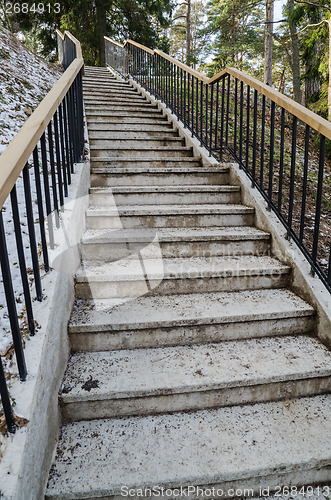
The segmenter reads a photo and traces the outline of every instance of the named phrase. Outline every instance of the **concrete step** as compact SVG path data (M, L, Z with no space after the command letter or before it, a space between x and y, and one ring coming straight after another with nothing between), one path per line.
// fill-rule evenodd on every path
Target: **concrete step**
M156 107L152 103L144 98L138 94L132 96L124 95L116 95L98 96L94 95L90 97L85 95L84 94L84 99L85 107L94 107L92 106L100 107L100 106L104 107L120 105L123 108L135 106L143 106Z
M121 97L126 96L130 99L131 97L136 98L134 97L139 97L144 98L137 91L136 89L128 87L129 88L118 90L120 89L112 89L111 86L108 90L102 89L92 89L94 88L89 89L83 88L84 98L99 98L99 97L103 98Z
M157 126L170 125L172 126L165 115L159 114L158 115L154 114L146 117L146 112L143 116L140 114L132 116L133 115L125 115L115 112L110 114L104 115L87 115L88 129L91 124L106 124L106 125L115 123L122 124L126 126L133 124L136 125L153 125Z
M120 104L112 103L108 105L94 106L85 106L85 111L87 116L116 116L115 112L120 116L134 116L138 115L143 117L144 115L153 117L158 115L162 115L162 112L158 108L150 106L149 104L135 104L131 106L127 106L125 107Z
M160 158L176 157L178 158L193 157L193 148L191 147L181 146L180 144L160 146L151 144L148 140L142 144L125 144L121 146L117 146L110 143L102 146L92 144L90 145L91 157L105 158L109 161L116 160L120 158L126 159L131 158L135 160L145 160L146 157L155 159Z
M76 300L69 325L70 342L72 351L92 351L142 348L181 345L189 345L230 340L308 333L313 331L315 323L314 309L293 293L286 289L267 289L248 291L163 295L155 296L146 295L134 299L82 300Z
M223 186L209 185L192 185L188 186L132 186L101 188L92 187L90 190L90 205L104 206L125 205L160 204L164 205L179 204L183 203L188 204L199 204L214 203L218 204L229 203L240 203L240 187L227 185Z
M110 88L134 88L127 82L123 81L119 81L111 77L107 76L100 78L97 76L88 76L83 78L83 88L101 88L105 87Z
M120 108L113 109L109 108L105 109L85 109L86 113L87 119L92 118L94 119L98 117L100 118L111 117L136 118L138 119L136 122L141 118L152 118L157 120L158 118L163 117L163 119L167 119L158 109L150 108L147 110L137 109L123 110L120 106Z
M93 92L114 91L118 92L125 91L134 91L134 90L130 85L126 84L115 84L111 81L108 81L102 84L98 83L100 82L95 81L94 83L92 82L83 82L83 91L84 93Z
M92 157L91 160L91 187L130 186L141 186L145 185L152 186L188 185L197 184L226 185L229 181L229 166L207 168L200 165L200 161L196 157L176 158L145 158L139 161L132 159L119 159L108 161L104 158L99 158L99 161Z
M140 111L144 113L146 110L151 112L156 111L160 112L157 106L153 104L146 100L140 99L129 100L125 97L124 102L116 100L111 100L107 99L104 101L94 99L90 101L85 99L85 111L88 112L91 110L116 110L118 109L128 111Z
M83 87L90 88L90 87L95 88L102 88L106 87L113 88L133 88L129 83L124 81L120 81L109 76L105 76L101 78L98 77L100 76L87 76L83 78Z
M107 74L107 71L101 72L92 71L88 71L87 73L86 71L83 77L83 82L95 81L96 82L105 81L110 81L116 83L117 80L115 78L111 76L109 72Z
M106 299L116 297L136 297L146 294L170 295L176 293L194 293L247 290L284 287L288 285L291 268L268 256L238 256L234 257L222 256L182 258L174 258L166 259L161 256L153 259L146 257L143 248L139 253L118 261L106 263L83 262L75 277L75 298L90 299Z
M164 135L156 138L151 136L140 138L133 133L129 139L101 138L96 139L94 138L90 138L90 146L94 149L98 148L106 152L110 150L121 150L125 149L132 150L148 150L152 148L157 150L166 148L172 150L178 147L185 146L185 140L180 137L173 137ZM189 148L190 152L191 148Z
M50 476L46 499L58 500L104 498L113 499L136 492L150 491L154 484L161 497L161 485L170 500L180 497L178 491L190 492L190 499L202 498L201 489L206 498L226 498L224 492L229 492L227 498L233 498L231 491L242 489L258 496L261 489L267 488L271 491L284 485L306 485L327 483L330 478L331 449L329 439L331 431L331 395L324 395L275 402L165 415L84 421L67 424L62 430L58 451ZM213 488L218 495L207 494Z
M70 358L63 382L61 398L62 415L65 421L73 421L188 411L247 404L323 394L331 392L331 352L316 339L306 336L288 336L280 337L223 342L218 344L209 344L148 349L142 349L77 353Z
M156 123L151 123L149 122L145 123L142 121L138 123L119 123L115 120L110 120L103 123L97 122L96 123L90 122L89 123L88 131L89 135L93 134L98 131L102 133L110 134L140 133L138 132L147 133L174 133L178 134L178 130L174 129L171 123L167 121L163 120Z
M87 81L91 79L95 79L97 81L110 80L114 82L118 81L106 70L104 71L96 71L93 70L89 71L85 71L85 73L83 77L83 81Z
M217 227L203 228L160 228L156 229L138 228L127 230L87 230L83 235L81 243L81 252L83 260L107 262L126 258L140 251L144 251L144 257L155 258L161 254L164 258L197 257L248 255L266 255L270 250L270 235L253 227L242 226L244 227L229 227L221 228Z
M86 212L86 225L87 229L111 229L128 228L144 226L147 227L188 227L229 226L249 226L253 225L254 219L254 209L243 205L221 204L204 204L202 205L136 205L113 207L90 207Z
M112 127L108 125L109 126L104 126L104 129L98 129L94 127L89 127L88 135L89 135L90 142L96 140L136 140L149 139L151 140L155 138L161 139L164 138L170 139L171 138L179 138L178 132L174 129L165 127L156 126L152 127L141 125L140 129L132 130L127 130L130 128L128 126L120 129L115 130L111 130Z

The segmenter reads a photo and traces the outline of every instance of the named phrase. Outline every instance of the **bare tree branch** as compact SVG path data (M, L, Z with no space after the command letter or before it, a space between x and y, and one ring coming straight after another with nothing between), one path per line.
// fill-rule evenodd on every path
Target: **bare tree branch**
M303 28L292 35L284 35L283 38L289 38L294 35L297 35L301 33L307 29L312 27L316 27L322 25L325 21L325 23L329 24L328 20L324 19L320 22L315 24L309 24L307 25Z
M315 8L319 8L318 7L327 9L330 13L331 12L331 8L325 5L319 5L315 3L305 0L295 0L296 3L304 4L314 6Z

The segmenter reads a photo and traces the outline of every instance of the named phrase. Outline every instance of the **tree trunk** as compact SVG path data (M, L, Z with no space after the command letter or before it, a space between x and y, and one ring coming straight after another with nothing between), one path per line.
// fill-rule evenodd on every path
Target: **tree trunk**
M306 75L305 81L304 92L305 102L309 102L313 96L319 96L320 92L320 84L321 86L320 77L318 71L316 71L316 60L318 60L321 52L321 43L319 40L315 40L312 46L307 54L309 56L306 59ZM309 18L309 24L314 24L318 23L322 21L322 11L319 9L315 9L314 12L311 12Z
M105 44L104 37L107 33L106 34L107 29L106 16L106 5L105 0L96 0L97 24L98 47L99 53L99 66L105 66Z
M293 96L295 101L301 104L301 86L300 63L300 59L299 40L297 32L297 28L295 24L289 21L290 32L291 36L292 52L292 63L293 85ZM288 0L288 8L291 13L294 9L294 0Z
M191 15L191 0L187 0L186 24L186 64L191 67Z
M265 44L264 65L264 83L272 87L272 72L273 50L273 32L274 10L274 0L266 0L266 14L265 35L264 46Z

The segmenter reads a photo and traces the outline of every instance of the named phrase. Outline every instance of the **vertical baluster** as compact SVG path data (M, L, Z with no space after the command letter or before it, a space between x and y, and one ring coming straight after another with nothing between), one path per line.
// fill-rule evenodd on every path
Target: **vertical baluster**
M155 55L156 59L156 68L157 74L156 81L157 89L156 87L157 98L160 98L160 58L158 54Z
M181 102L183 106L181 106L181 111L182 119L184 126L185 129L187 125L186 114L186 75L186 71L182 71L183 79L184 89L183 88L183 86L181 86L181 90L183 90L184 90L184 96L181 94Z
M321 210L322 199L323 183L324 165L325 159L325 143L326 141L324 136L320 134L320 142L319 165L318 180L315 213L314 233L313 238L313 245L312 256L313 264L316 264L317 258L318 247L319 233ZM312 269L312 273L314 274L314 269Z
M28 280L26 265L23 242L17 197L16 185L15 184L10 194L13 219L15 236L18 258L19 262L20 272L24 295L29 331L31 336L35 335L35 327L30 290Z
M260 186L261 190L263 190L264 170L264 157L265 137L265 107L266 99L264 95L262 97L262 108L261 129L261 146L260 167Z
M50 190L49 183L48 173L47 156L46 148L45 131L42 136L40 141L41 145L42 165L43 180L46 206L46 210L48 226L48 230L50 243L50 246L53 250L54 246L54 242L53 223L51 212Z
M73 96L73 107L74 111L73 115L74 121L74 137L75 145L75 163L77 163L80 161L79 152L79 135L78 131L79 127L78 121L77 90L77 85L76 87L77 80L77 76L76 78L72 85L71 84L71 89ZM65 158L62 157L62 162L65 163ZM61 119L60 122L61 124Z
M70 186L71 182L71 173L73 165L72 156L70 148L69 127L68 128L67 106L67 96L65 96L63 102L63 107L64 129L64 135L66 152L67 164L67 171L68 183ZM83 114L81 117L82 121L83 119Z
M166 106L169 107L168 100L168 64L169 64L167 60L165 62L164 60L165 66L165 70L164 74L165 76L165 80L166 94L165 92L166 98Z
M238 81L236 77L235 80L235 89L234 108L234 139L233 150L235 155L237 155L237 113L238 85Z
M176 114L178 120L178 104L177 85L177 67L174 63L173 68L173 89L174 97L173 110L174 114Z
M77 151L77 137L76 122L76 118L75 101L74 88L72 84L68 91L70 106L71 108L70 113L72 124L72 143L73 159L73 163L77 163L78 162ZM56 113L56 123L58 124L58 110ZM55 131L57 130L58 126L56 128L54 122L54 127ZM61 178L62 180L62 176L61 174Z
M173 63L170 63L170 85L171 85L170 89L170 93L171 111L173 114L174 110L174 68Z
M284 160L284 156L285 134L285 110L286 109L282 108L281 113L281 128L280 149L280 166L279 177L278 198L278 211L281 212L282 203L283 181Z
M56 227L59 228L60 224L59 221L59 212L57 192L56 185L56 177L55 170L53 137L52 127L52 123L51 121L48 125L48 138L49 152L51 172L52 183L53 203L55 214Z
M203 81L200 81L200 144L202 147L203 143Z
M211 96L210 115L210 124L209 128L210 132L209 151L209 156L211 156L212 148L213 129L213 110L214 92L214 85L212 82L211 87Z
M58 109L59 113L59 114L60 137L59 135L61 151L62 165L62 174L63 178L64 188L65 197L69 196L68 195L67 169L67 159L65 154L64 141L64 134L63 119L62 108L62 104L61 102ZM77 137L77 142L79 142L79 137ZM78 153L78 149L77 148L77 153ZM77 160L78 158L78 154L77 155Z
M300 225L299 240L301 244L303 241L304 234L305 216L306 207L307 187L308 173L309 151L309 143L310 129L309 125L306 125L305 132L305 144L304 165L303 180L302 189L301 212L300 221Z
M60 202L60 206L63 207L64 203L63 188L62 182L61 163L60 151L59 142L58 123L57 116L57 111L56 111L53 117L53 121L55 138L55 142L56 162L56 167L58 180L59 198Z
M79 121L80 139L80 143L79 162L83 161L84 151L84 114L83 110L84 106L83 99L82 76L82 68L77 76L77 83L78 99ZM68 176L68 184L72 183L71 182L71 176ZM69 162L69 157L68 159L68 164ZM68 166L68 170L69 168L69 164Z
M297 117L293 116L292 133L292 138L291 161L290 184L289 202L288 217L288 225L287 238L290 238L292 226L293 208L294 196L295 176L296 156L297 134Z
M257 113L258 97L258 93L256 89L254 92L254 102L253 123L253 150L252 171L252 180L253 178L252 187L256 186L255 185L256 177L256 163L257 141Z
M41 187L40 172L38 150L37 145L33 152L33 161L34 165L35 181L37 197L37 201L39 221L43 257L45 270L47 273L49 270L49 266L48 253L45 228L44 215L43 203Z
M195 91L196 97L196 130L195 128L196 132L195 134L198 138L199 124L199 82L197 77L196 79L196 93Z
M190 104L191 91L190 87L191 77L190 73L187 73L187 116L187 125L189 129L190 127L190 113L191 109ZM185 109L186 111L186 106Z
M215 117L215 126L214 145L215 153L216 155L217 148L218 130L218 122L219 104L219 79L216 83L216 102L215 106L216 110Z
M246 122L246 155L245 153L246 159L245 163L246 169L248 172L249 170L249 150L250 130L250 87L251 86L247 85L247 103Z
M240 85L240 107L239 128L239 158L240 162L239 164L239 168L242 168L242 164L243 158L242 160L243 150L243 113L244 103L243 105L244 97L244 84L241 80Z
M223 77L222 82L222 91L221 110L221 121L220 140L220 160L221 162L223 158L223 154L224 130L224 119L225 111L224 107L225 103L225 87L226 77Z
M28 164L26 164L23 170L23 179L25 199L27 220L28 224L28 228L30 244L31 255L33 267L37 299L38 301L42 301L42 290L40 276L37 247L34 224L34 218L31 194L30 177Z
M177 84L176 92L177 96L177 118L180 119L181 115L180 108L182 104L182 100L180 100L181 96L180 95L180 90L182 87L182 74L181 76L181 80L179 74L180 73L180 69L176 66Z
M194 104L195 106L194 93L195 88L194 81L194 77L192 75L192 93L191 110L191 133L193 138L194 132Z
M5 416L8 431L13 434L16 432L16 426L9 395L6 381L2 363L1 356L0 357L0 391L2 404Z
M74 119L72 101L72 94L70 90L70 88L66 95L67 114L68 120L69 138L70 160L71 173L74 173L74 164L76 160L75 158L75 154L74 141L75 143L74 129L75 125L74 124Z
M209 89L208 84L206 84L204 85L205 89L205 130L204 143L206 148L208 148L208 116L209 98Z
M230 89L231 79L230 75L228 75L227 80L228 80L227 85L227 97L226 116L226 128L225 145L228 146L229 128L229 115L230 97Z
M16 305L9 263L8 256L8 252L2 214L2 210L0 210L0 261L4 288L8 312L14 347L20 378L21 382L26 380L27 372L20 331L18 321Z

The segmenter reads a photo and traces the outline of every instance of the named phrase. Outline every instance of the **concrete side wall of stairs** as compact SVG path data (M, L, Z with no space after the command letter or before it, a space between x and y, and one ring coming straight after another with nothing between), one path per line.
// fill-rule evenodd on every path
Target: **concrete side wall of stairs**
M82 264L75 276L76 300L68 330L72 353L63 382L60 398L63 422L56 458L51 468L46 499L115 499L123 497L123 488L133 488L138 499L140 488L159 486L176 490L168 498L177 498L176 489L197 485L205 491L215 487L224 492L213 498L224 498L227 488L251 488L257 496L261 488L292 484L301 485L330 481L331 455L329 441L331 426L330 390L331 386L331 354L317 335L324 321L310 293L298 293L301 285L295 259L275 254L279 246L273 231L265 231L263 209L248 202L247 185L233 165L209 161L165 110L131 82L122 81L103 68L85 68L84 95L91 149L91 178L90 205L86 213L86 230L81 243Z

